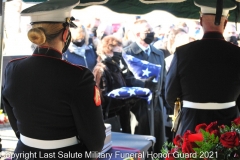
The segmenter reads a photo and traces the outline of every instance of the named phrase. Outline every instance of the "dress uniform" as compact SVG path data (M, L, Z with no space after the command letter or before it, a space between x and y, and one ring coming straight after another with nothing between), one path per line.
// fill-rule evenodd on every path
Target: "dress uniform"
M215 31L205 32L202 39L190 43L177 48L168 73L167 72L166 85L166 99L170 106L174 107L174 103L178 97L183 101L183 107L180 114L179 125L177 132L177 134L183 135L188 130L194 131L196 125L203 123L209 124L210 122L217 121L219 125L223 124L230 125L231 121L240 115L236 105L236 101L240 93L240 48L224 40L222 33ZM207 1L203 0L195 0L195 4L201 8L201 13L211 15L216 13L216 0ZM235 8L235 4L225 3L229 1L224 1L222 13L222 16L228 16L228 11ZM207 28L206 23L203 27Z
M7 65L5 72L5 82L2 94L4 106L8 115L10 123L19 140L12 159L68 159L79 158L84 159L91 158L90 151L101 151L105 140L105 128L102 115L101 102L98 89L95 84L94 77L90 70L84 67L73 65L66 61L62 60L62 53L55 49L47 46L38 46L31 56L14 60ZM34 6L22 11L22 15L30 15L33 23L50 22L58 22L74 26L70 20L66 22L66 18L68 19L71 9L79 3L79 0L59 0L57 1L48 1Z

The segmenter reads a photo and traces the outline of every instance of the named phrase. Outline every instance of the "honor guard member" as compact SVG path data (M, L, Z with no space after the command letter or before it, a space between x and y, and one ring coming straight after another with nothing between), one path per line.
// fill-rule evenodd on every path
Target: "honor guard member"
M202 39L190 43L177 48L168 73L167 74L165 89L166 89L166 99L170 106L174 107L174 103L179 97L183 102L183 107L180 114L179 125L177 130L177 134L183 135L186 130L194 131L196 125L203 123L209 124L210 122L217 121L219 125L225 124L230 125L231 121L239 116L239 111L236 105L236 101L240 93L240 48L233 44L224 40L223 34L227 21L229 10L235 9L236 5L231 1L225 0L195 0L195 5L201 8L200 17L200 23L203 28L204 32Z
M68 27L76 27L70 15L73 8L79 4L79 0L54 0L41 3L26 9L21 12L22 16L31 16L31 21L32 29L29 30L28 37L30 41L37 45L37 47L31 56L14 60L7 65L5 72L5 82L2 94L3 98L3 103L9 118L10 123L19 140L16 147L14 155L22 155L12 159L65 159L70 159L77 158L84 159L88 157L90 151L96 153L101 151L104 144L105 136L105 128L102 115L101 102L98 89L95 83L93 74L87 68L71 64L62 60L62 53L66 51L71 40L71 34Z

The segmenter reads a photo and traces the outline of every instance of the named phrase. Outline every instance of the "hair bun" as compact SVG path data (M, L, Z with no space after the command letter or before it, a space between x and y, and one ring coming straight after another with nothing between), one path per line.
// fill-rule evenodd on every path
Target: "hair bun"
M45 43L46 39L45 32L44 34L44 29L42 28L33 28L29 30L28 33L28 37L31 42L37 45L43 45L41 44Z

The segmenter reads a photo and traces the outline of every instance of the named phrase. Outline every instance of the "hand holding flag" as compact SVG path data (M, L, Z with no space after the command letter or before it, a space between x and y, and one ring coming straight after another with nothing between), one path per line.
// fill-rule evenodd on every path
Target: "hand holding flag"
M144 60L141 60L130 55L128 55L124 53L123 56L124 59L126 63L127 64L129 69L133 74L136 79L149 79L151 77L155 77L152 82L157 82L160 76L161 69L161 65L157 65Z

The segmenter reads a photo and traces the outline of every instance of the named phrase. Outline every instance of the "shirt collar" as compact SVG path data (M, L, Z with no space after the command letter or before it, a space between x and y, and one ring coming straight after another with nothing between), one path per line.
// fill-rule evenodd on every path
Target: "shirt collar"
M144 47L144 46L137 42L136 41L137 45L143 50L144 53L148 48L148 55L149 55L151 51L150 46L149 44L148 47Z

